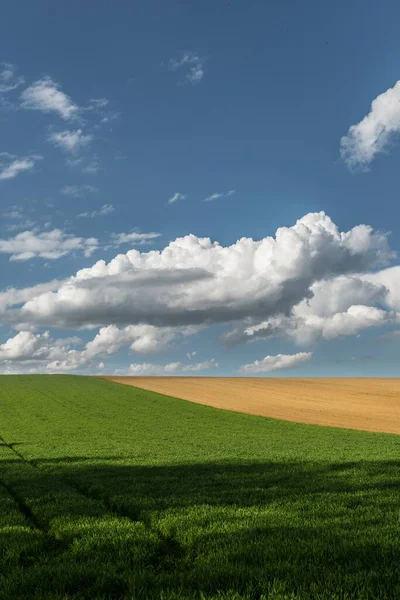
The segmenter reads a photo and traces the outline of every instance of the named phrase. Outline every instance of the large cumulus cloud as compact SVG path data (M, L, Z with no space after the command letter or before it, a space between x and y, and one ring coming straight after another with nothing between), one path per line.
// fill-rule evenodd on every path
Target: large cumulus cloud
M28 300L21 308L18 318L25 322L64 327L93 327L109 325L149 324L164 327L221 323L248 318L267 318L278 313L289 314L294 306L311 295L310 286L315 282L331 276L364 271L385 263L391 258L386 236L365 225L359 225L347 232L341 232L328 216L321 212L306 215L293 226L279 228L274 236L256 241L250 238L242 238L233 245L225 247L208 239L190 235L174 240L161 251L142 252L134 250L118 255L108 263L100 260L90 268L84 269L60 285L57 290L44 292Z
M307 214L292 226L279 228L274 236L256 240L244 238L229 246L191 235L175 239L162 250L143 252L133 250L118 255L108 263L102 260L64 280L56 280L20 290L12 288L0 292L0 319L25 335L4 344L3 350L22 342L32 345L32 360L45 364L49 371L66 371L92 367L101 359L126 347L133 353L145 354L168 348L181 338L213 324L227 324L223 340L227 345L278 336L285 336L299 344L307 344L316 340L354 334L365 328L399 322L400 302L400 266L384 268L395 255L388 247L387 235L360 224L343 233L324 212ZM51 354L49 338L34 337L35 328L98 329L97 333L81 350L61 342L56 353ZM13 358L26 363L28 356Z

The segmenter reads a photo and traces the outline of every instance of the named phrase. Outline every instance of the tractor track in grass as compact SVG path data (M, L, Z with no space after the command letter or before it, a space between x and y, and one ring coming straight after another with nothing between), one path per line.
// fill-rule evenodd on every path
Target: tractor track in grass
M23 498L15 489L15 487L2 478L0 478L0 484L6 491L13 500L19 511L23 516L29 527L42 533L46 542L47 549L53 553L60 552L66 549L67 545L61 540L57 539L46 525L40 521L37 516ZM13 444L8 444L1 435L0 438L1 446L6 447L14 453L21 460L26 464L33 468L36 468L20 454L13 446Z
M41 531L51 538L56 542L59 542L51 533L46 526L42 524L35 514L22 498L15 490L13 486L3 479L0 478L0 485L6 489L17 505L20 511L33 527ZM5 439L0 435L1 446L6 447L10 450L25 464L35 469L39 469L36 465L32 463L14 448L14 444L7 443Z
M114 503L107 495L103 494L99 488L90 489L83 483L69 477L61 478L71 487L87 498L101 502L109 513L119 518L124 518L134 523L142 523L148 530L157 535L161 545L163 562L169 563L170 568L178 566L174 563L181 560L186 556L187 552L178 540L173 536L164 534L158 529L153 527L149 520L139 507L122 508Z
M47 533L37 520L36 517L27 504L23 500L7 482L0 478L0 486L3 487L11 498L12 498L21 514L22 514L30 527L37 529L43 532L43 533Z
M99 488L90 488L81 482L77 482L74 478L62 476L56 477L69 487L88 499L99 502L104 506L105 512L118 518L127 519L133 523L141 523L150 531L156 534L160 542L160 554L159 558L164 567L167 563L170 568L177 567L176 563L185 557L186 551L178 540L172 536L163 533L151 525L149 520L139 507L127 509L116 505L107 495L103 494ZM65 550L69 545L55 537L47 526L42 524L35 514L13 487L1 478L0 483L7 491L16 503L20 511L31 525L40 531L46 536L50 550ZM48 476L46 469L41 468L34 459L30 460L26 458L15 448L13 443L8 443L0 434L0 444L12 451L25 465Z
M82 495L93 500L99 501L103 503L105 509L117 516L127 518L134 522L144 522L140 515L140 511L136 512L117 509L113 504L108 497L104 496L100 491L90 489L86 486L70 477L61 476L59 478L72 488ZM46 469L41 468L34 459L30 460L26 458L14 448L14 444L8 444L0 434L0 442L6 447L16 454L16 456L20 459L27 465L43 473L47 474ZM25 508L32 514L32 522L35 518L28 507ZM4 481L3 484L8 489L9 487ZM23 500L19 501L24 505Z

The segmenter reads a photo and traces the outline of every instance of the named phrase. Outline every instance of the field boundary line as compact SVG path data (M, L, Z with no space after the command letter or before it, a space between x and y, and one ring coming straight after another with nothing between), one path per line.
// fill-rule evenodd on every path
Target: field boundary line
M150 392L164 397L202 406L215 410L247 415L275 421L351 431L358 431L384 435L400 435L400 378L381 378L386 383L372 393L366 394L365 390L343 389L344 384L357 382L359 378L297 378L228 377L126 376L98 375L98 378L108 382L126 386L137 390ZM304 382L307 387L306 392L293 402L292 397L296 391L292 386ZM326 392L326 386L333 382L342 398L338 399ZM395 395L391 389L389 396L385 392L393 379L396 385ZM379 378L364 378L366 386L369 381L380 383ZM220 396L221 390L220 383L228 386L228 391ZM279 387L274 390L270 382L279 379ZM325 387L320 390L313 387L321 380ZM373 404L365 400L366 395L375 397ZM354 397L354 410L347 410L352 403ZM313 397L318 398L318 406L314 405ZM376 398L381 398L384 404L379 404ZM243 400L244 395L252 401ZM219 385L214 388L215 382ZM247 387L243 388L244 381Z

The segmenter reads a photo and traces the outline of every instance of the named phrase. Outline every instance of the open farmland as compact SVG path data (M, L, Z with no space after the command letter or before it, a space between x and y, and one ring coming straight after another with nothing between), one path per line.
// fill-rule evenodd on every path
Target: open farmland
M191 377L107 377L113 381L135 386L210 406L296 422L400 434L400 379L344 378L315 378L311 379L279 378L245 378Z
M356 431L294 423L221 410L92 377L66 376L1 376L0 385L0 599L69 600L73 599L256 600L381 600L400 598L399 494L400 438L396 435Z

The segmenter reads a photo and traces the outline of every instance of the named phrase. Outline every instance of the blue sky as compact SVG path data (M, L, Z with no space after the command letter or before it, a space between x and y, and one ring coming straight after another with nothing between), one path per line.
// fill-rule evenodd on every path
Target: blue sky
M61 372L194 375L331 376L399 376L398 351L400 324L400 213L397 190L400 122L400 47L397 24L400 10L397 2L238 2L99 2L95 3L14 2L4 1L0 11L0 372Z

